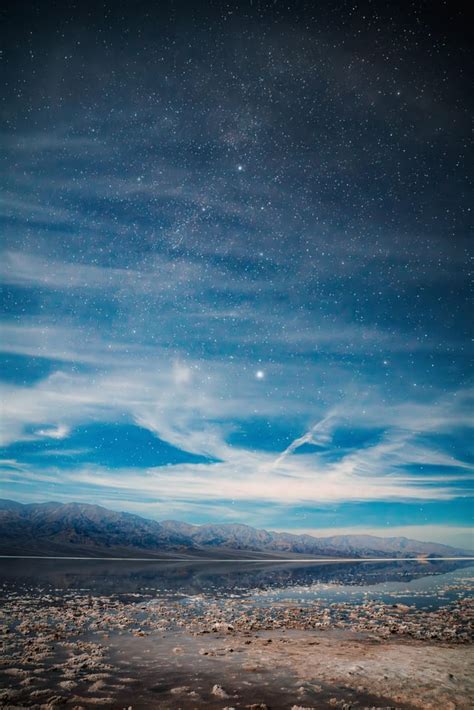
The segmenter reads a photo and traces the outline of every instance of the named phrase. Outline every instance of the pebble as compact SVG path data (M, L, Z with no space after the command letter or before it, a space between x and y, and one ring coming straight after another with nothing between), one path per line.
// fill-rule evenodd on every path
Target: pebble
M228 693L224 690L222 686L216 684L212 687L211 694L219 698L226 699L230 697Z

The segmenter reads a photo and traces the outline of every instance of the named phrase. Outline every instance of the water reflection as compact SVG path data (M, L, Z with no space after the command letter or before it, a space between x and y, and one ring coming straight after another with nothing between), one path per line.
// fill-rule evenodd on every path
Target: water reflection
M323 586L370 588L391 583L408 583L418 579L428 578L428 584L432 585L434 576L447 575L458 570L468 571L473 563L469 560L448 561L430 560L423 562L412 560L392 562L368 562L294 563L268 562L244 563L199 562L193 563L90 560L34 560L10 559L0 561L0 584L5 591L15 588L19 591L28 587L69 590L89 590L91 594L134 594L160 596L211 594L215 596L243 595L253 593Z

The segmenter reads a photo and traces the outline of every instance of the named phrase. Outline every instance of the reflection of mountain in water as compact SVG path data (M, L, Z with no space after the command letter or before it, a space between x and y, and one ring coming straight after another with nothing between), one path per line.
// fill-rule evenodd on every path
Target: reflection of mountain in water
M132 593L157 594L197 594L210 592L224 595L262 589L274 589L319 583L328 583L359 586L368 586L386 582L406 582L426 576L444 574L471 565L472 561L429 561L421 563L417 561L385 562L318 563L301 565L296 563L179 563L142 563L122 561L24 560L5 560L0 566L0 582L10 588L14 585L19 591L28 587L39 587L67 590L79 589L101 594L128 594Z

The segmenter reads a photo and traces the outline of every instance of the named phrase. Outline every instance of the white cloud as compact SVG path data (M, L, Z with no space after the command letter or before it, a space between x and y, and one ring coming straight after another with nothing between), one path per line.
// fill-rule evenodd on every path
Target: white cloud
M4 444L32 436L25 433L25 427L37 427L36 435L59 439L67 436L71 428L87 421L116 421L124 414L177 448L219 460L214 464L170 466L146 471L128 469L120 471L86 467L71 471L49 472L59 484L83 483L97 488L122 490L184 501L220 499L288 503L311 503L353 500L428 499L447 500L459 494L454 484L467 476L468 468L464 461L419 443L417 435L434 431L449 431L453 422L467 424L470 418L462 393L424 404L405 402L388 410L372 395L361 403L348 398L326 411L314 411L314 400L309 390L306 400L287 402L284 393L262 398L260 385L241 363L177 359L160 352L152 367L131 370L118 359L115 367L109 363L107 371L84 374L57 372L29 387L3 385L3 440ZM277 456L229 445L226 440L236 422L254 416L256 411L262 418L304 413L318 422ZM312 442L327 445L335 428L349 424L361 425L383 427L386 433L374 444L340 453L338 461L327 461L323 455L295 453L302 444ZM427 477L411 475L402 468L408 464L449 466L453 470L449 474Z
M328 444L331 438L330 433L331 426L334 422L334 415L331 413L318 422L312 427L306 433L292 441L290 445L271 463L271 468L278 468L289 455L290 455L305 444L322 445Z
M63 440L74 427L89 421L117 421L123 415L180 449L220 461L216 464L187 467L172 466L160 471L108 471L100 469L79 469L75 474L89 486L154 492L159 491L183 501L202 498L287 502L395 499L448 499L456 496L455 482L468 473L466 462L420 442L420 435L471 425L468 389L441 396L435 392L424 400L404 397L388 406L377 388L363 381L359 385L344 363L332 363L330 368L317 362L305 362L303 374L298 361L265 362L265 380L257 381L254 374L262 365L245 352L237 358L192 358L171 345L165 328L160 347L150 342L138 342L124 330L122 340L109 340L98 326L48 323L47 317L4 323L2 349L7 352L61 360L95 367L93 373L56 372L29 386L1 385L3 408L1 441L5 444L31 437L31 429L39 436ZM18 252L8 252L3 274L8 283L62 290L78 289L105 292L125 301L137 294L174 299L176 306L171 316L185 329L204 315L197 313L194 299L191 311L179 310L186 295L213 284L226 284L225 273L206 265L161 257L144 269L119 269L49 260ZM252 325L247 344L269 331L267 345L287 339L290 344L320 342L331 352L377 344L388 347L398 339L394 333L387 334L350 324L322 323L310 333L302 315L292 318L293 329L279 330L280 316L260 308L258 299L241 306L215 305L207 317L218 319L213 334L227 344L235 339L245 344L247 335L228 325L226 318ZM308 428L279 454L271 455L226 443L236 423L256 417L296 419ZM322 454L304 455L297 451L307 442L327 446L335 429L345 426L382 429L385 433L377 443L341 452L338 461L328 461ZM413 476L402 469L408 464L452 467L452 471L442 476ZM262 278L246 283L249 294L262 288ZM325 378L324 404L317 383ZM305 383L294 397L293 383ZM56 480L67 482L67 472L61 472Z
M143 470L131 468L111 469L100 466L84 465L73 469L61 470L47 468L37 472L38 481L46 479L67 486L85 486L96 489L102 497L105 490L122 491L129 497L150 498L173 502L232 501L270 503L286 505L306 505L353 501L390 500L448 500L456 496L456 491L450 485L455 478L442 479L435 488L427 486L414 477L390 475L377 477L360 472L356 473L341 466L326 470L311 457L299 456L281 463L276 472L267 466L273 459L272 455L244 450L229 450L226 462L210 464L181 464ZM31 465L29 471L32 478L36 475Z
M11 251L3 252L0 270L0 277L4 283L43 287L58 290L78 289L85 290L113 291L117 293L165 293L170 290L179 289L182 294L189 287L194 288L200 272L199 266L190 261L176 258L172 260L163 257L155 259L151 267L146 270L123 268L106 268L88 264L75 263L43 258L25 252Z
M70 431L70 427L63 425L59 425L56 427L36 430L35 433L38 437L49 438L59 440L63 439L69 436Z

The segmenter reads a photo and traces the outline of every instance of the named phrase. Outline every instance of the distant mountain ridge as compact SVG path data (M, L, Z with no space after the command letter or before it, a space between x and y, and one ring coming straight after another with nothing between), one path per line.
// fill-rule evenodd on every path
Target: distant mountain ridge
M157 522L129 513L120 513L95 505L76 503L57 503L23 504L8 500L0 500L0 555L74 556L83 557L145 557L168 559L172 557L187 559L200 558L291 558L394 557L399 558L423 556L438 557L467 556L470 552L442 544L421 542L402 537L380 537L365 535L340 535L320 538L307 535L271 532L240 524L217 524L195 525L174 521Z

